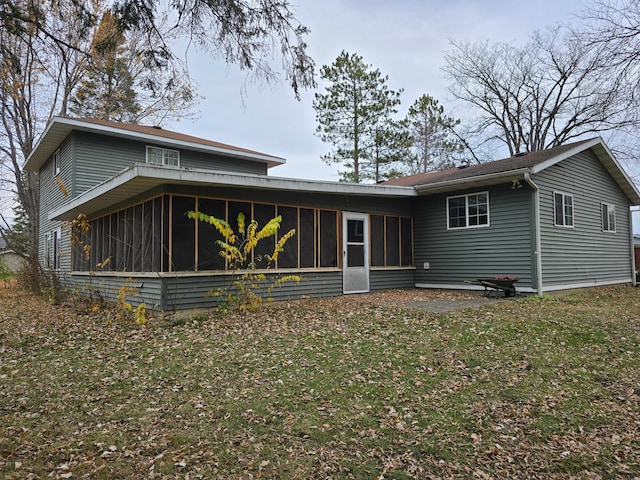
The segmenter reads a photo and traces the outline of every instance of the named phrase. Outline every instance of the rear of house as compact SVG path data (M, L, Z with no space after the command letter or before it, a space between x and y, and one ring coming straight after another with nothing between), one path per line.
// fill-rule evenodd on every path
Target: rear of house
M156 128L84 119L55 118L27 161L26 167L41 173L41 216L40 253L43 264L56 271L66 285L112 298L124 283L138 289L137 301L165 310L213 306L218 301L205 293L230 285L234 273L218 254L218 233L209 225L186 218L186 211L200 211L234 223L239 212L263 225L278 214L283 217L280 236L295 228L296 234L286 245L284 253L268 269L257 261L257 270L272 278L294 274L303 276L300 283L285 283L270 295L275 299L328 296L396 288L469 288L465 280L508 274L519 277L518 290L541 293L554 289L633 281L629 205L640 203L640 195L601 140L593 139L544 151L460 169L407 177L375 186L269 177L268 170L285 162L281 158ZM87 217L88 231L73 237L67 224L81 214ZM274 246L278 238L268 239L259 247L255 261Z
M515 287L520 291L542 294L546 291L620 283L635 282L630 207L640 202L639 192L601 139L597 138L465 168L424 174L393 180L387 184L414 186L419 194L414 203L416 286L427 288L478 288L470 285L464 285L464 281L510 274L520 279Z

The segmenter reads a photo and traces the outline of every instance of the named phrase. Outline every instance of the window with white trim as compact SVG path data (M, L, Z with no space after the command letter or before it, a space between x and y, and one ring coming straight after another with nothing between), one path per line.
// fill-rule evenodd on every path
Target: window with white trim
M616 228L615 223L615 205L603 203L601 205L602 227L603 232L615 232Z
M60 161L60 149L59 149L54 152L53 157L53 168L54 176L58 176L59 175L61 170Z
M489 225L489 196L488 192L477 193L464 195L447 198L447 209L448 229L481 227Z
M180 167L180 151L157 147L147 146L146 149L146 163L153 165L166 165Z
M554 222L555 226L572 227L574 226L573 195L571 195L558 192L554 192Z

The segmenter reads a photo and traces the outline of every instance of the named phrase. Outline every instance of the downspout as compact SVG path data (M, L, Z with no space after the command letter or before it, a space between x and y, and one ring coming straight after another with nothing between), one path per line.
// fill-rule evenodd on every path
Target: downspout
M536 270L536 279L535 279L537 295L541 296L543 293L542 270L542 251L540 225L540 211L539 188L531 177L529 172L524 172L524 180L530 185L533 190L534 196L534 224L535 244Z
M633 210L629 209L630 240L631 260L632 284L634 287L637 286L635 266L635 251L634 247L633 228Z

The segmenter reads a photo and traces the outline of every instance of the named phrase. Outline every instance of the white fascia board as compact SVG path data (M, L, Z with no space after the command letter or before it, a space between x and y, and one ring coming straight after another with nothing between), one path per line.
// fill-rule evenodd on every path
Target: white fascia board
M596 137L560 155L554 157L531 168L531 173L536 174L572 156L589 149L592 149L605 168L619 185L634 205L640 204L640 192L634 183L601 137Z
M82 206L114 190L138 179L152 180L155 186L165 184L177 184L199 186L213 185L250 188L254 189L317 193L404 198L418 195L413 187L397 186L388 186L373 184L355 184L270 177L263 175L238 174L200 169L188 169L176 167L153 166L145 164L137 164L124 170L107 180L88 190L64 205L52 211L47 215L50 220L65 218L73 211L82 212ZM150 186L148 181L143 188L147 190Z
M506 179L511 179L515 178L520 179L524 179L524 174L530 171L528 168L522 168L507 171L475 176L423 185L416 185L415 188L418 194L427 194L444 192L453 190L460 187L464 187L485 186L495 184Z
M575 147L574 148L563 153L555 156L547 160L536 165L531 168L531 173L536 174L568 158L582 152L598 144L603 144L603 141L601 137L596 137L592 139Z
M91 188L72 200L54 210L49 212L47 218L50 220L55 220L71 211L76 210L78 214L83 213L81 207L89 201L95 199L128 182L135 178L135 166L124 170L107 180Z
M152 166L138 163L135 167L136 176L162 179L165 183L169 182L186 183L195 185L202 184L214 184L228 186L240 186L250 188L304 192L368 196L405 197L416 195L415 189L411 187L399 186L389 186L374 184L361 184L295 179L262 175L240 174L200 169L190 169Z

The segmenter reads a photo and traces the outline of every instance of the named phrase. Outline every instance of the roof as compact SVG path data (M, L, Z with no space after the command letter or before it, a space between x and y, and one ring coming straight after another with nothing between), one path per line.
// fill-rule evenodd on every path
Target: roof
M559 146L544 150L522 154L498 160L462 167L413 175L390 180L383 183L394 185L412 186L433 184L446 181L473 177L504 172L510 172L514 170L528 169L587 142L588 140Z
M73 131L79 131L102 134L120 138L124 138L148 142L157 145L217 154L266 163L269 168L286 163L284 159L255 151L163 129L158 127L108 121L96 119L81 119L66 117L54 117L40 137L34 149L26 161L24 168L27 170L38 171L64 140Z
M422 194L450 191L461 186L483 186L499 183L507 178L516 180L523 178L525 173L533 174L537 173L579 153L589 150L593 152L634 205L640 204L640 193L635 185L630 179L604 142L600 137L596 137L539 151L520 154L504 159L463 167L434 172L430 172L389 180L382 185L413 186Z
M361 184L292 179L258 175L223 172L201 169L190 169L144 164L135 164L83 193L61 206L49 212L48 216L49 220L70 220L76 217L79 210L86 215L93 215L110 208L123 199L131 198L164 184L197 186L234 186L257 190L271 190L328 194L332 195L365 196L391 198L407 198L418 195L414 187L373 184Z

